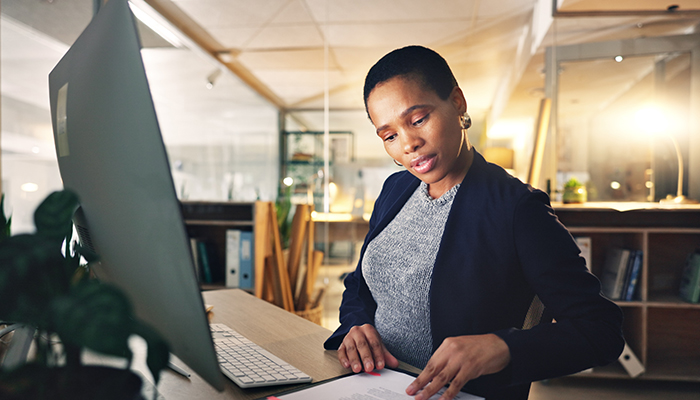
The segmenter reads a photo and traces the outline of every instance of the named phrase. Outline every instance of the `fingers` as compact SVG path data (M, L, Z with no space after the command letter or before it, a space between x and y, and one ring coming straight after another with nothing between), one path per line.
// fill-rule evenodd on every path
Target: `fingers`
M426 400L441 390L449 383L449 387L445 391L440 398L440 400L449 400L454 398L468 381L469 377L467 370L463 369L458 365L451 365L449 364L438 370L434 368L426 366L426 368L412 384L407 388L406 393L410 395L415 395L415 400Z
M391 368L398 368L399 364L399 362L397 358L392 355L385 347L383 353L386 366L390 367Z
M362 371L369 372L375 369L383 369L387 362L392 366L398 366L398 360L386 350L376 329L372 325L366 324L365 325L353 327L348 333L344 339L338 350L338 358L343 367L350 368L353 372L357 373Z
M407 394L412 396L415 395L415 400L423 400L428 399L447 384L453 375L452 368L440 360L431 359L421 373L409 386L406 390Z
M422 372L406 389L406 393L411 396L416 395L416 400L426 400L450 383L449 387L442 396L440 400L448 400L453 398L468 381L483 375L497 372L505 368L510 361L510 353L508 347L501 339L493 334L483 335L454 337L445 339L431 358Z

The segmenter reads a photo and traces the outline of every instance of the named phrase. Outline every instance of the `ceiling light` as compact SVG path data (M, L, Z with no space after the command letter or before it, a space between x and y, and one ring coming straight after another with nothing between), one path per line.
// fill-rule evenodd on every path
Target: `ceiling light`
M38 189L38 185L34 183L30 182L28 182L21 185L21 190L25 192L36 192Z
M129 3L131 10L135 17L147 26L162 38L177 48L184 48L185 47L182 41L170 26L170 23L142 0L130 0Z
M31 153L38 154L40 152L40 148L38 146L34 146L35 147L32 147L31 151L33 152Z
M619 55L617 56L615 56L614 60L619 63L620 62L622 62L624 58L622 57L624 56Z

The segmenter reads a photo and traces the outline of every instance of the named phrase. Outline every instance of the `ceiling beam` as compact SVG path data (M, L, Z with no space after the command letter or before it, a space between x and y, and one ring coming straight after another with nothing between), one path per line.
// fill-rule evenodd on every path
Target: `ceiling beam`
M170 0L145 0L146 3L178 29L202 49L220 62L253 90L273 105L280 111L286 110L287 106L283 100L241 63L233 57L227 57L225 61L220 58L222 54L230 54L230 49L225 48L189 16Z

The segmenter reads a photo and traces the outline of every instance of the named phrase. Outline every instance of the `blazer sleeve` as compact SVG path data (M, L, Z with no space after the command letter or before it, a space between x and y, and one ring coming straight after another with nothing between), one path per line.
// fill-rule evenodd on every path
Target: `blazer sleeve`
M512 384L520 384L574 373L591 367L605 365L617 359L622 352L624 341L621 328L623 315L620 308L600 294L600 281L589 272L573 237L558 220L549 204L548 198L543 192L533 191L524 196L518 204L514 217L513 226L516 250L528 283L545 305L547 314L554 318L554 322L544 321L530 330L510 329L496 332L509 346L511 357L510 371Z

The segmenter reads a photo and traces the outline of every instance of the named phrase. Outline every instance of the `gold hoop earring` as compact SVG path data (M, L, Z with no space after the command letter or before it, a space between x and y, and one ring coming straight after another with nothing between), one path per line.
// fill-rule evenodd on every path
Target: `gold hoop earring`
M395 164L400 167L403 167L403 165L396 160L394 159L392 159Z

